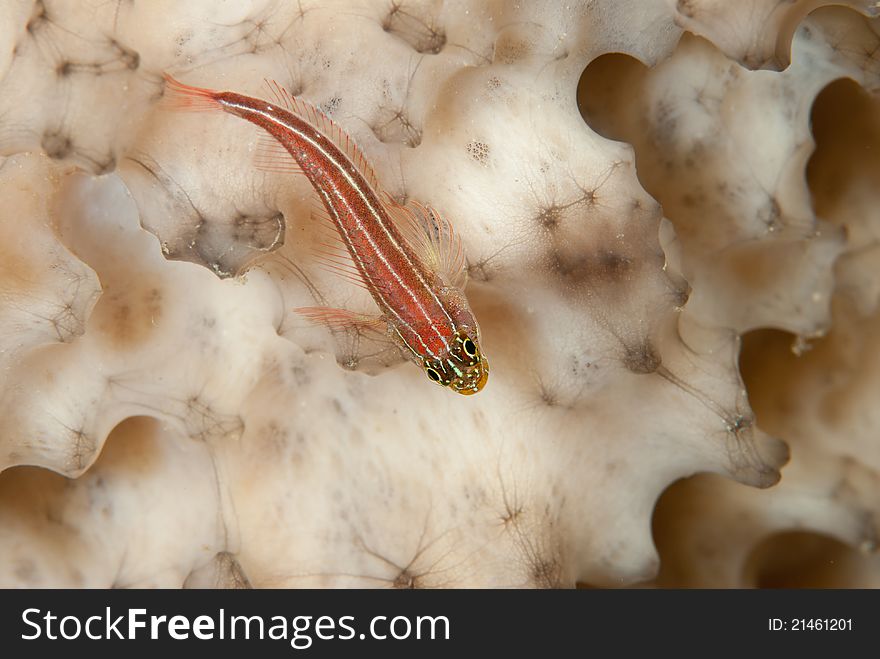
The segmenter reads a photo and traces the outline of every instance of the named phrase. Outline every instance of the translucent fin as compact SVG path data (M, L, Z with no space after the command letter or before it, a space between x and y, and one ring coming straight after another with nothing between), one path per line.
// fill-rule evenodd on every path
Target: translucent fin
M169 73L163 73L165 83L164 94L160 104L161 108L166 110L188 112L201 112L214 111L223 109L216 96L217 92L209 89L196 87L184 84L174 78Z
M264 78L264 83L276 103L289 111L294 112L294 107L293 102L294 96L285 88L273 79L268 78Z
M253 158L253 164L256 169L267 172L276 172L298 174L304 173L300 166L284 146L269 134L262 131L257 140L256 147Z
M370 290L356 266L329 213L316 193L313 197L311 217L315 222L317 230L317 238L308 251L323 269L345 279L366 290Z
M312 196L311 211L310 215L313 220L319 222L321 226L332 230L336 237L341 241L336 225L320 196L317 193Z
M330 307L301 307L293 310L298 314L316 323L323 324L333 330L347 330L352 329L361 332L368 332L382 335L386 334L387 323L382 316L357 313L342 309Z
M398 203L389 195L385 193L386 207L395 224L409 244L428 267L440 274L446 283L457 288L463 288L467 281L466 263L461 242L450 223L431 207L412 201L403 206Z
M348 158L366 180L370 187L377 192L381 189L378 180L372 167L361 150L351 138L348 133L321 110L309 102L294 96L276 81L269 79L265 79L265 83L276 103L301 118L307 121L333 142Z
M348 281L368 291L369 289L363 278L352 262L345 251L340 249L336 246L328 243L324 243L312 248L311 252L313 256L323 269Z

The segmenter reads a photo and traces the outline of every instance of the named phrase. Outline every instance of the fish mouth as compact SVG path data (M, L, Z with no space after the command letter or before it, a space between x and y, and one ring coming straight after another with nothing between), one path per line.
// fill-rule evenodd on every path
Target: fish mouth
M451 388L457 393L464 395L472 395L482 390L488 380L489 368L488 361L483 357L479 363L468 371L461 377L451 383Z

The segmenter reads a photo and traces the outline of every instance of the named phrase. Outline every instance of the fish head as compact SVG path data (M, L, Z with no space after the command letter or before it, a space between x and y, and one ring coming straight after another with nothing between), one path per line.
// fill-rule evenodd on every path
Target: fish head
M465 330L459 330L455 334L447 352L437 359L425 359L423 365L427 377L441 386L448 387L454 392L464 395L472 395L482 390L488 380L489 368L488 361L480 350L479 339L475 331L473 337Z

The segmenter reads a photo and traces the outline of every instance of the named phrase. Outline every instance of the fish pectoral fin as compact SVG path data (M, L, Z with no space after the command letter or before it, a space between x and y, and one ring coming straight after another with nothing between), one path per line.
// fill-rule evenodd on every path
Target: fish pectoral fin
M314 322L328 326L332 330L350 330L383 335L387 335L387 322L383 316L358 313L343 309L330 307L302 307L294 309L296 313Z
M385 192L385 206L400 232L422 260L424 264L439 274L448 285L461 289L467 283L467 272L465 256L460 239L449 222L434 209L411 200L405 205L401 205Z

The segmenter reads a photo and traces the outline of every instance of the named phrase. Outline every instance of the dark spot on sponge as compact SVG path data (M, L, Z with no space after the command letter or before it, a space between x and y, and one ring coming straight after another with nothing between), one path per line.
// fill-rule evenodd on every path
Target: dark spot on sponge
M630 268L632 262L628 257L612 250L601 250L598 255L598 262L600 269L610 277L617 279L622 277Z
M112 153L104 160L100 161L96 163L96 174L101 175L109 173L115 169L117 163L116 158Z
M781 208L777 200L773 197L768 196L767 200L763 207L758 212L759 219L772 231L780 227Z
M685 16L691 17L695 14L695 9L693 6L692 0L678 0L676 8L679 13Z
M442 29L431 26L425 39L424 39L414 47L418 52L422 53L437 54L441 51L447 40L445 32Z
M414 589L418 588L416 581L416 577L411 574L406 570L402 570L392 583L393 589Z
M490 149L489 145L481 141L473 140L467 144L466 149L467 152L470 157L481 165L487 165L490 153Z
M41 147L50 158L57 159L63 159L70 155L73 149L72 141L66 136L56 131L49 131L44 134L41 143Z
M623 282L627 280L631 272L633 265L632 259L618 251L602 248L591 254L586 254L563 249L555 250L553 256L555 270L562 276L575 282L593 285Z
M660 366L662 362L660 357L651 343L646 338L646 340L634 346L626 346L623 361L624 366L630 371L637 374L647 374L654 373Z
M235 242L243 242L250 247L263 251L269 251L283 242L285 225L283 215L279 213L266 217L255 216L239 213L233 218L232 229Z
M407 43L416 51L423 54L438 54L446 44L447 38L444 29L435 24L433 17L417 15L415 8L403 8L403 2L399 0L394 0L387 13L380 23L383 30L388 33L393 34Z
M534 582L538 587L545 588L561 588L561 566L558 561L552 558L544 557L536 557L532 566L531 575Z
M48 21L48 17L46 15L46 10L44 2L41 0L36 0L31 16L26 26L27 31L32 34L38 30L42 25Z
M562 209L554 204L543 209L537 214L536 219L540 225L549 230L555 229L560 223L562 218Z

